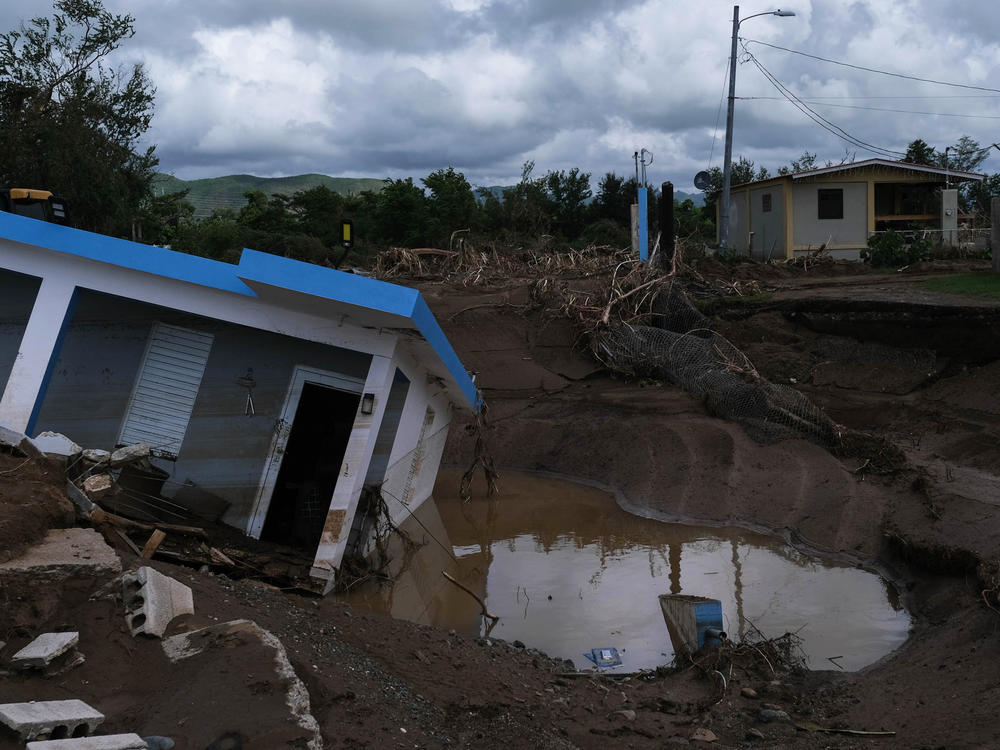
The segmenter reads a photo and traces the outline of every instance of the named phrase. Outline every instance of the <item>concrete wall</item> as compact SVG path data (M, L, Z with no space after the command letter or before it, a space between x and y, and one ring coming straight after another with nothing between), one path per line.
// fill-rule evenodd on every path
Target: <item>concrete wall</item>
M749 215L747 209L747 201L746 190L731 193L730 200L730 215L729 242L730 248L740 253L746 253L748 249Z
M367 355L90 291L81 290L39 413L36 430L59 430L84 446L109 449L115 446L153 323L157 321L214 334L214 342L188 428L176 462L157 459L156 464L171 474L163 493L169 497L187 479L233 503L224 520L238 527L245 527L295 366L307 365L364 379L372 357ZM247 389L235 383L251 367L257 384L253 391L255 417L245 416Z
M824 244L831 249L850 247L865 247L867 242L867 182L828 182L794 183L793 190L794 231L794 246L798 249L810 248L814 251ZM818 219L818 189L843 189L843 219Z
M0 394L4 390L17 354L41 282L39 278L0 269Z
M750 191L750 228L753 233L751 256L761 260L780 259L785 257L785 235L784 190L782 185L772 185ZM763 211L763 199L765 195L771 195L771 211Z

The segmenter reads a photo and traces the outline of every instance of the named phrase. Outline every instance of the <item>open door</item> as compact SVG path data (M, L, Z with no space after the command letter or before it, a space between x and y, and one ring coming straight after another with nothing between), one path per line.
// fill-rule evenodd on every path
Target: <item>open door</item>
M310 553L314 552L319 540L357 412L364 381L298 366L295 371L283 411L275 431L271 454L266 464L248 531L251 536L296 547Z

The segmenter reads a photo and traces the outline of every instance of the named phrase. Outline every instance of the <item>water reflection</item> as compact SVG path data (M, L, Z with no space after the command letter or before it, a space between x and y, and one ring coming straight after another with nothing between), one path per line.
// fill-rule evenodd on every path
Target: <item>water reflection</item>
M736 529L699 528L644 519L622 511L608 494L583 485L531 475L505 474L500 498L475 497L466 504L457 499L459 473L442 471L435 489L436 503L428 502L418 512L419 522L406 526L415 539L426 542L392 586L353 592L348 597L356 604L372 607L402 618L478 635L483 627L478 603L443 577L446 570L483 598L491 612L501 617L492 634L510 641L517 640L587 668L583 654L596 647L614 646L623 654L626 670L652 667L670 660L673 654L657 598L662 593L701 595L721 600L728 633L744 637L750 623L770 637L796 631L802 638L807 657L814 668L832 668L829 656L846 669L857 669L882 657L904 641L910 621L880 577L860 569L816 561L774 538Z

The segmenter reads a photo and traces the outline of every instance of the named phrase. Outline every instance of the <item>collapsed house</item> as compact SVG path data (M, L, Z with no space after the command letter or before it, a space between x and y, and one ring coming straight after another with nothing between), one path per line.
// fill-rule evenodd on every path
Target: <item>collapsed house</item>
M298 547L313 557L311 576L331 586L346 553L365 553L373 522L364 489L379 486L392 523L398 523L430 496L454 411L480 409L478 391L419 293L412 289L247 249L235 265L0 212L0 423L29 435L56 431L87 447L108 449L142 442L150 447L153 467L135 501L165 499L175 507L207 512L250 536Z

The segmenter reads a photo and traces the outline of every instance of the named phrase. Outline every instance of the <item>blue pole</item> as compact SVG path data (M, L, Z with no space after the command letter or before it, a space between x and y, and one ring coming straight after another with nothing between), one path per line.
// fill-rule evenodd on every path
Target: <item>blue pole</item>
M638 191L638 221L639 243L639 254L642 261L648 261L648 233L647 222L648 218L647 205L647 188L641 187Z

